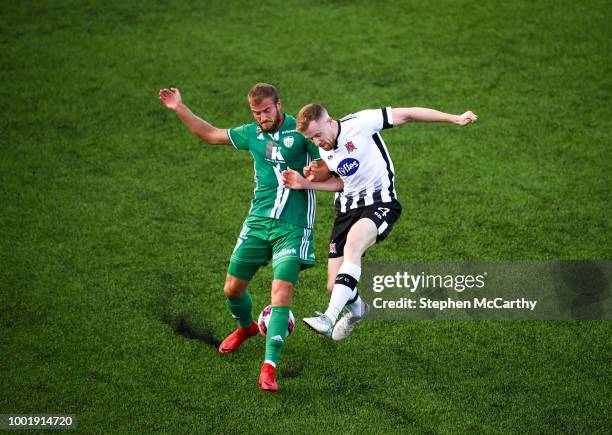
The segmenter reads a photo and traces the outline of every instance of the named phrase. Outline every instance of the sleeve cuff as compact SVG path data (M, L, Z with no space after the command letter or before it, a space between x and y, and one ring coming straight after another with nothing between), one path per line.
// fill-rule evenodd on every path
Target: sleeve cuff
M381 108L383 116L383 124L382 129L388 129L393 127L393 120L391 107L384 107L386 108Z
M231 143L234 147L235 149L239 149L238 148L235 143L232 137L231 133L231 129L227 129L227 134L229 138Z

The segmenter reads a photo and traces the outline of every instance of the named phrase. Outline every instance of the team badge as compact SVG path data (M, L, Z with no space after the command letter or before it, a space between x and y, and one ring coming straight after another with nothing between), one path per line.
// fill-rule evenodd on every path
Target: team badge
M293 146L294 142L294 137L292 136L287 136L283 138L283 143L285 147L290 148Z
M353 141L350 141L346 143L345 146L348 152L349 154L357 149L352 142Z

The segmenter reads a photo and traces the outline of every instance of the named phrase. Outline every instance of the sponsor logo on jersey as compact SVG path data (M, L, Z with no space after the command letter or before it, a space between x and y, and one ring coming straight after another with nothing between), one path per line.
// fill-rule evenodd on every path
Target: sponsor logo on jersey
M353 175L358 169L360 165L359 161L353 158L346 158L339 163L336 171L339 175L347 177Z
M284 161L284 159L280 151L280 147L274 147L272 148L271 159L274 160Z
M297 254L297 250L294 248L286 248L273 255L273 259L277 259L277 258L285 256L295 254L293 255Z
M277 161L286 161L281 153L281 148L276 142L268 140L267 142L266 140L266 158L270 160Z
M349 154L357 149L352 142L353 141L350 141L346 143L345 146L348 152Z
M287 136L283 138L283 143L285 147L290 148L293 146L294 142L294 137L292 136Z

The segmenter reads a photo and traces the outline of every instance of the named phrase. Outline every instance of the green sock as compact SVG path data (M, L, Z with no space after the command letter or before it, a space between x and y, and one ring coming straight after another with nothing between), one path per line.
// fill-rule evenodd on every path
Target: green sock
M277 364L284 345L285 340L288 335L289 306L284 306L282 307L273 307L272 310L266 336L265 361L271 361L275 365Z
M225 301L232 315L239 323L240 327L245 328L249 327L253 321L252 310L252 299L250 295L246 289L240 298L234 299L229 298Z

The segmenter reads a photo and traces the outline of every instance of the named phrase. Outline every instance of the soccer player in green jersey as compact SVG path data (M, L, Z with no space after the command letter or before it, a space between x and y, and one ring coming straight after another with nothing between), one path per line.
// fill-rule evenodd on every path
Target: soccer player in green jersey
M259 268L272 260L273 278L271 293L272 311L266 337L265 357L258 383L263 390L277 391L278 387L275 378L275 371L288 331L289 307L300 270L310 267L314 264L314 239L313 230L316 200L313 190L293 190L283 187L282 172L289 168L300 172L315 159L319 159L318 148L297 131L295 118L281 111L282 104L277 89L270 84L258 83L248 92L248 100L255 122L230 129L217 128L192 113L182 101L179 89L173 88L160 90L159 98L166 107L174 111L183 123L197 136L208 144L231 144L238 150L249 150L254 160L256 185L250 211L245 221L232 254L224 287L224 291L231 314L238 322L239 327L222 341L218 349L220 353L234 352L247 338L258 334L258 326L253 317L251 296L247 290L249 282ZM304 175L309 176L307 169Z

